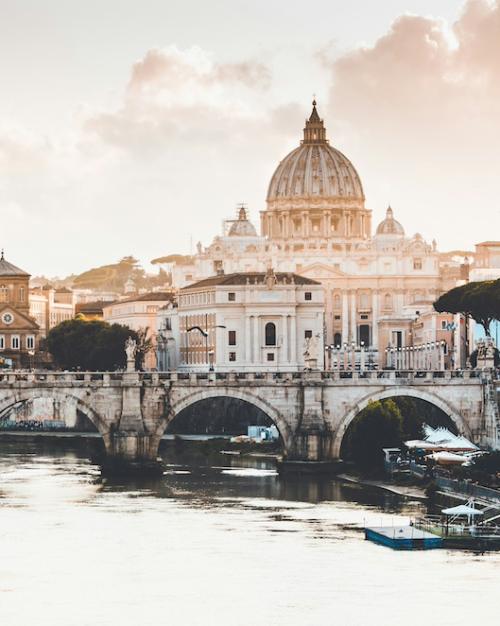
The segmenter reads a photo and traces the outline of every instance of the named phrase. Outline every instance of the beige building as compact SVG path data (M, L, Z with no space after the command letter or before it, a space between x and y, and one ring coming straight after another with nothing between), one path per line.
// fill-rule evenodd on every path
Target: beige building
M35 353L38 347L37 343L39 331L39 326L30 314L29 297L29 281L31 275L5 260L3 250L0 257L0 366L5 367L34 367Z
M110 324L116 323L127 326L133 330L146 332L146 337L151 339L153 344L153 348L146 356L144 367L147 369L157 368L156 355L157 329L157 318L158 310L173 299L173 294L165 292L150 292L143 294L137 295L111 303L103 305L103 317L104 321Z
M164 347L171 352L177 341L175 361L181 369L201 370L214 369L218 371L297 371L306 368L323 368L323 322L324 318L323 289L318 282L290 273L275 273L271 268L264 272L221 274L213 276L183 288L179 293L177 309L171 307L161 311L168 344Z
M195 255L174 260L164 267L172 276L173 285L179 288L217 273L264 272L270 265L278 272L292 272L319 282L324 287L325 321L325 343L331 346L364 346L381 365L385 365L385 349L392 346L409 346L412 341L411 324L420 312L430 307L437 297L463 279L467 269L465 259L456 255L441 255L435 241L429 243L418 233L408 236L391 207L386 210L385 217L372 233L372 211L366 207L361 178L351 161L328 141L325 127L314 102L311 116L306 121L301 144L283 159L272 176L268 189L266 210L261 212L261 236L250 222L245 208L240 206L236 220L228 220L221 234L206 248L199 244Z
M40 328L41 337L46 337L49 331L60 323L74 318L75 314L75 297L72 291L66 288L53 289L49 284L45 286L30 289L30 314L37 322Z

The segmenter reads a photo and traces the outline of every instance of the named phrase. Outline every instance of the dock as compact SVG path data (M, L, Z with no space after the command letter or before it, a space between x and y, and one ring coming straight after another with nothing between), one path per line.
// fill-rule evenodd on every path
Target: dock
M365 528L365 539L390 547L397 550L421 550L441 548L443 545L443 539L435 534L410 526L392 526L388 527L369 527Z

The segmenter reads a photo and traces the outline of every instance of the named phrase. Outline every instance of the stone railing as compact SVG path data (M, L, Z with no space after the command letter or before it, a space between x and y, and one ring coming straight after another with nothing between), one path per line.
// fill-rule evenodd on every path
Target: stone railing
M459 382L472 379L481 380L485 374L479 370L440 370L430 371L400 370L332 371L317 371L287 372L213 372L184 372L180 371L160 372L105 372L13 371L0 373L0 387L15 384L25 383L33 385L54 386L117 386L123 383L143 383L147 386L161 385L178 382L182 384L239 383L293 383L304 382L308 383L328 381L350 384L353 380L362 383L378 384L405 382L412 384L418 384L433 381Z

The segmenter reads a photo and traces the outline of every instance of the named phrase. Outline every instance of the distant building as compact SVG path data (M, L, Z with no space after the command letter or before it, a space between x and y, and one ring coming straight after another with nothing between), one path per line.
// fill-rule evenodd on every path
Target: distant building
M86 321L90 321L103 320L103 309L106 304L110 304L102 301L83 302L76 304L75 309L75 316L76 316Z
M219 274L185 287L179 293L177 310L171 309L170 315L178 316L176 332L171 321L171 341L176 341L175 334L179 334L176 346L177 360L181 369L201 370L214 369L218 371L244 370L251 371L294 371L310 368L323 368L323 333L324 315L323 290L319 282L291 273L275 273L270 269L266 272Z
M157 320L158 310L173 300L173 294L168 292L150 292L107 304L103 308L103 319L110 324L115 323L127 326L133 330L146 332L146 336L152 340L153 348L146 356L144 367L147 369L152 369L157 367L157 357L156 353L157 345Z
M411 325L417 313L432 305L439 295L468 278L467 253L460 252L445 254L439 252L435 241L428 242L418 233L408 236L391 207L387 208L385 218L372 229L372 211L366 206L361 178L352 162L328 141L325 127L314 102L310 117L306 120L301 143L280 161L269 182L266 209L261 212L260 235L249 219L245 207L239 207L236 219L225 221L223 232L205 247L198 243L196 253L188 257L173 255L155 260L171 274L173 286L180 289L221 272L226 274L264 272L271 265L277 273L294 273L322 283L324 294L326 343L333 349L351 347L367 349L374 360L383 366L387 347L410 346Z
M49 331L60 323L74 318L75 314L75 297L72 291L66 288L61 288L55 289L49 285L45 285L47 286L30 289L30 314L37 322L40 328L40 333L41 337L46 337Z
M33 367L37 348L37 340L40 329L34 318L30 315L29 294L29 274L5 260L3 250L0 257L0 364L5 367L11 365L15 367Z

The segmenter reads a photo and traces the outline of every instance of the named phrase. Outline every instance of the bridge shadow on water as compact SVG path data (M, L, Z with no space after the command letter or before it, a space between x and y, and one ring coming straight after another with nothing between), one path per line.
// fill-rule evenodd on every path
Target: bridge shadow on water
M168 499L175 500L178 505L201 509L226 507L282 508L283 503L343 503L347 505L360 505L392 513L404 513L408 511L409 502L395 494L375 488L340 481L333 476L308 476L278 475L274 458L258 458L247 455L223 454L205 449L200 443L188 443L180 447L171 441L163 442L159 452L165 466L164 475L154 477L112 478L102 477L97 460L102 452L102 443L99 439L85 438L47 439L36 437L0 438L0 473L6 474L20 468L26 480L37 480L37 473L42 471L46 480L64 478L92 485L94 494L121 494L126 496Z

